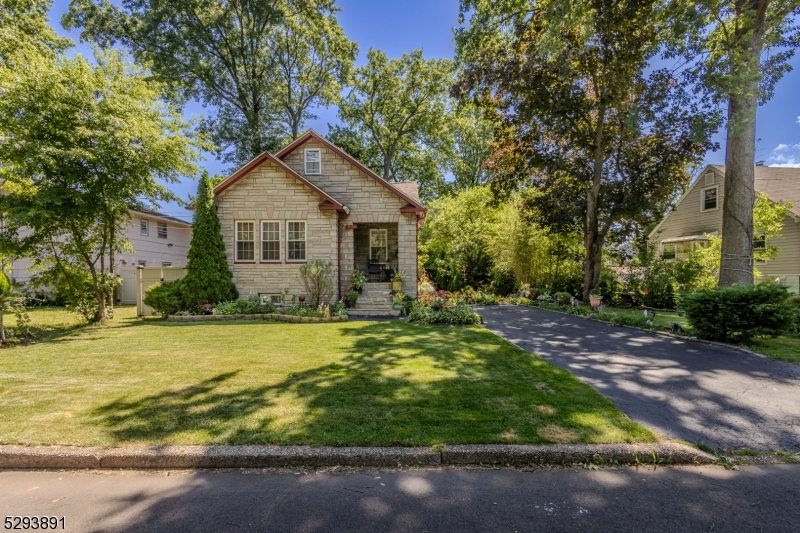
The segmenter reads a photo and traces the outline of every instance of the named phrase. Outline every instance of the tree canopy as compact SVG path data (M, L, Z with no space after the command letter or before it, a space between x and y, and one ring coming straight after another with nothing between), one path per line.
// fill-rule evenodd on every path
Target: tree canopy
M371 145L379 155L381 167L379 173L386 181L400 181L413 178L419 181L423 193L440 185L439 158L443 144L447 142L448 88L452 81L453 66L451 61L442 59L425 59L420 49L391 60L382 51L371 49L367 53L368 64L356 69L352 87L340 105L339 118L353 133L347 134L351 142ZM368 148L359 150L370 155Z
M153 82L148 72L125 61L119 52L98 53L93 64L80 55L73 59L40 57L27 63L26 68L0 75L0 173L6 194L0 197L0 210L6 219L1 246L8 255L32 257L38 269L62 275L73 289L84 272L97 306L94 319L106 319L105 301L116 282L113 274L114 254L127 246L122 231L129 221L129 209L176 198L167 185L195 172L201 141L191 132L179 109L160 100L164 88Z
M223 153L223 160L237 166L266 150L276 150L287 138L299 131L313 106L333 102L336 85L346 78L356 47L344 37L336 21L333 0L123 0L118 6L106 0L73 0L63 22L66 28L82 27L81 39L106 47L119 43L132 53L137 62L148 65L159 80L166 83L185 99L196 98L216 111L205 124ZM314 31L329 33L315 35Z
M531 214L545 227L561 234L579 228L583 231L585 252L583 293L585 300L599 281L603 246L610 233L624 234L661 216L676 194L688 181L687 165L698 162L711 144L708 139L717 124L714 111L696 100L669 71L658 70L647 75L648 61L659 49L660 14L656 0L593 0L574 10L561 0L494 2L480 0L464 0L461 11L473 13L469 25L456 35L462 73L454 92L463 97L471 95L482 105L495 110L501 118L490 168L497 174L491 185L500 197L519 187L539 189L540 194L530 196Z

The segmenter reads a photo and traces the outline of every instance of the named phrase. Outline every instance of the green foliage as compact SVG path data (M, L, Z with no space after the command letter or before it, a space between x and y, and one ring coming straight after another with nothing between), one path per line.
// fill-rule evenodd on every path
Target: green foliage
M300 278L309 298L309 305L315 308L322 304L329 304L333 296L335 284L334 267L332 263L321 260L311 260L301 266L299 270Z
M758 336L775 337L787 331L797 319L797 310L788 301L788 293L786 287L771 283L762 283L755 285L737 285L701 290L691 293L684 293L680 299L680 304L689 322L699 337L723 342L740 343L746 342Z
M10 281L7 275L2 271L0 271L0 297L1 297L10 293L12 286Z
M44 56L52 57L72 45L72 40L60 37L48 23L48 13L52 6L52 0L0 0L0 68L25 69L27 61L33 58Z
M573 295L569 293L565 292L556 292L553 296L554 301L558 304L562 306L570 306Z
M538 225L562 235L582 230L585 259L583 298L599 283L603 246L610 233L617 239L630 235L637 226L646 226L662 215L688 180L687 166L700 162L706 150L715 146L708 140L719 122L716 109L708 102L698 100L670 70L650 71L649 61L658 51L662 41L659 25L661 4L654 0L602 0L574 7L557 0L495 2L488 0L462 0L461 15L470 22L456 31L457 52L464 67L454 93L463 97L476 97L481 104L502 118L496 131L490 167L496 174L491 187L503 197L518 189L534 188L539 192L524 199Z
M417 180L420 184L421 197L430 199L442 184L439 158L442 146L447 143L448 88L452 82L453 62L445 59L424 59L421 50L416 50L397 59L390 60L383 51L370 49L367 54L367 64L356 69L351 89L340 105L339 117L351 132L338 134L357 146L356 152L369 152L374 156L377 151L380 167L379 173L386 181Z
M309 109L335 101L338 86L346 78L357 48L346 39L334 16L333 0L243 0L233 4L223 0L196 1L192 0L130 0L119 5L101 0L74 0L62 22L67 29L81 27L81 39L105 47L119 43L140 62L150 64L156 77L176 90L182 100L196 98L217 112L204 123L223 153L222 160L238 166L266 150L275 150L311 116Z
M145 294L143 300L144 304L163 316L174 315L180 311L184 311L187 308L181 297L185 294L182 279L177 281L157 283L150 287Z
M205 146L192 134L178 109L163 102L164 86L153 81L149 73L130 64L117 52L97 53L95 65L84 57L30 60L24 70L0 76L0 130L4 133L0 146L0 175L5 193L0 200L5 226L0 245L0 253L31 258L36 264L57 269L65 277L76 271L81 279L88 275L99 307L94 321L107 319L106 301L114 284L111 257L130 248L123 232L129 224L129 209L176 198L166 185L197 171L193 163L199 156L198 147Z
M350 287L357 291L363 290L367 281L366 277L363 272L359 271L358 269L354 269L351 275L350 283Z
M409 322L423 324L450 325L469 325L482 323L482 317L470 307L463 303L457 303L453 306L436 309L432 307L423 305L419 303L415 303L408 314L409 318Z
M489 275L489 290L494 294L505 296L514 292L517 282L517 281L510 266L503 264L500 265L496 264L490 268Z
M357 290L351 290L346 293L346 299L348 300L355 301L359 298L360 294Z
M199 310L205 302L213 304L238 298L238 292L232 280L232 275L227 260L220 222L214 204L213 186L208 174L204 172L198 185L198 193L195 202L195 209L190 246L187 256L187 274L182 280L181 286L183 291L182 300L188 310Z
M245 299L241 299L229 301L221 302L216 305L213 311L214 315L254 314L267 314L276 312L276 308L272 303L263 301L257 296L253 295Z
M587 306L575 306L567 309L567 313L571 315L580 316L590 316L594 313L591 308Z

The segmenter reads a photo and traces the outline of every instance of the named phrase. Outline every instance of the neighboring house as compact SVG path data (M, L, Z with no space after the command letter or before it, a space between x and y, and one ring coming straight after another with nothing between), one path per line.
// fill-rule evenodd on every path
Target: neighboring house
M115 254L116 272L123 277L125 287L118 292L118 301L125 303L136 303L136 297L133 287L136 279L135 266L178 267L185 267L191 236L191 224L182 220L155 212L140 210L130 210L131 221L124 234L130 242L133 251ZM14 282L23 283L30 279L31 274L28 270L33 262L25 258L14 260L12 264L11 277Z
M707 234L720 236L722 229L722 207L724 200L724 165L708 165L662 221L649 235L650 242L658 245L662 256L669 259L685 259L693 248L707 245ZM780 236L770 240L770 244L781 249L775 259L754 265L764 278L780 280L796 293L800 287L800 168L755 166L755 190L766 195L773 201L789 201L794 204L784 222ZM766 246L765 240L755 235L754 246Z
M302 264L319 258L334 265L335 287L334 299L344 298L354 267L369 274L367 290L358 303L361 314L389 314L392 304L387 273L400 270L405 276L402 292L414 298L417 292L417 245L418 229L424 221L426 210L420 203L416 182L389 183L314 131L309 131L275 155L264 152L215 187L215 200L235 284L242 297L257 295L273 301L306 293L298 273Z

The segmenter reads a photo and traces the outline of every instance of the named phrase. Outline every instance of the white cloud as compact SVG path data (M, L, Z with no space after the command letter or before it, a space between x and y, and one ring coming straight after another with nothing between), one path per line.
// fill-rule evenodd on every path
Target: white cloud
M800 143L790 144L780 143L772 150L766 161L766 165L774 167L795 168L800 168Z

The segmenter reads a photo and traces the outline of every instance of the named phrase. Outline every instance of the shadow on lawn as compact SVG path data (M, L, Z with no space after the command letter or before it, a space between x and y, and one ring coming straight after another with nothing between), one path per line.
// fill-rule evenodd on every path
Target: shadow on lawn
M349 352L337 361L290 375L278 384L249 387L237 384L258 382L249 370L225 373L191 386L140 398L123 397L94 411L94 416L118 442L181 442L180 433L203 431L206 442L353 445L427 445L436 443L649 440L652 436L618 412L608 400L564 371L478 328L453 328L414 326L403 323L382 322L341 328L342 333L351 343ZM205 329L224 326L211 323L201 325ZM269 330L265 328L264 339L268 346Z

